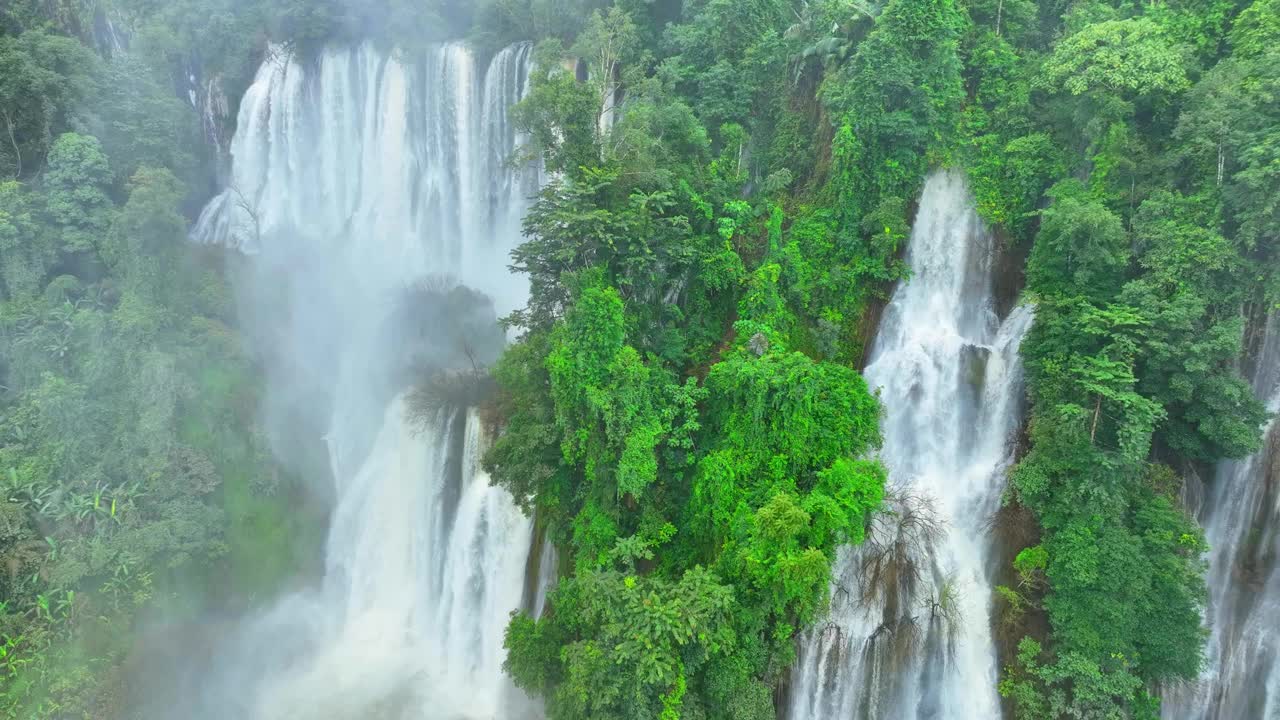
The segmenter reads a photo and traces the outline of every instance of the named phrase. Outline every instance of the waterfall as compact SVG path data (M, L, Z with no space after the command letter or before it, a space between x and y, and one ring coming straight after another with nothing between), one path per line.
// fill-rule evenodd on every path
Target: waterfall
M1171 688L1165 693L1164 718L1183 720L1234 720L1238 718L1280 719L1280 489L1277 485L1277 450L1280 446L1280 431L1273 421L1265 430L1263 450L1247 459L1220 462L1200 516L1210 550L1208 580L1209 600L1205 614L1210 633L1205 672L1198 683ZM1272 414L1280 411L1280 316L1270 316L1252 379L1253 390Z
M92 24L92 38L93 44L105 58L112 59L127 55L130 37L115 24L111 11L99 4L93 11Z
M195 241L238 248L247 256L236 282L242 320L266 371L265 426L279 457L288 462L311 434L327 444L333 506L321 586L283 597L228 638L186 717L277 719L378 717L408 720L521 718L535 711L502 674L503 635L510 613L522 603L534 529L506 491L493 486L480 465L485 435L476 411L458 407L411 407L406 391L421 367L470 369L478 354L493 359L504 339L493 318L524 304L528 285L509 276L506 257L520 238L519 221L538 182L537 169L511 163L519 139L507 111L528 89L530 47L508 47L483 69L466 46L449 43L415 58L366 47L327 51L307 64L273 51L241 102L228 189L208 205L192 232ZM458 290L454 281L484 294Z
M955 171L937 171L927 179L906 254L913 276L896 289L884 315L865 375L871 388L879 388L884 406L882 459L889 470L893 511L876 518L863 546L842 548L837 558L830 619L804 636L793 678L789 717L793 720L952 718L982 720L999 717L996 651L991 630L991 552L988 525L998 506L1022 409L1022 378L1017 349L1032 320L1032 309L1022 305L1001 322L993 308L993 238L977 215L963 176Z

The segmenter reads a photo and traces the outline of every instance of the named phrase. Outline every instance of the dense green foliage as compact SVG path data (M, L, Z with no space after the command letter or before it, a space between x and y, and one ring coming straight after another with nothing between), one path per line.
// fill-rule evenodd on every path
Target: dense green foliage
M1262 134L1250 135L1250 148L1230 155L1221 141L1205 159L1203 97L1222 86L1219 74L1246 62L1259 76L1232 88L1239 93L1252 82L1271 83L1245 38L1259 31L1257 17L1274 14L1275 4L1257 3L1232 23L1188 30L1188 15L1204 20L1201 7L1157 7L1150 13L1099 12L1095 22L1083 22L1084 6L1069 16L1065 36L1047 54L1032 84L1042 91L1046 118L1076 175L1050 187L1027 268L1028 293L1037 303L1037 325L1023 347L1032 391L1031 450L1014 472L1010 497L1033 511L1041 527L1042 581L1023 585L1049 620L1048 638L1023 638L1002 687L1022 717L1154 717L1158 683L1196 677L1201 667L1203 637L1198 619L1204 596L1201 534L1179 505L1180 472L1195 472L1196 465L1255 451L1264 412L1234 368L1250 322L1255 328L1275 301L1271 249L1252 236L1253 217L1265 204L1244 206L1245 182L1257 183L1256 154L1266 152ZM1255 104L1256 115L1240 122L1276 125L1276 116ZM1196 46L1215 49L1198 56Z
M771 686L789 664L792 636L823 604L836 545L860 539L868 513L880 504L884 476L865 455L878 441L878 405L855 370L788 351L784 338L795 320L779 298L777 263L749 278L734 246L752 244L756 209L730 194L741 182L733 149L717 154L693 111L659 79L646 79L628 102L628 112L607 136L596 133L594 91L565 76L553 59L519 115L537 138L544 138L548 164L566 172L546 189L525 222L531 240L514 253L515 265L534 280L533 302L514 318L527 333L496 368L503 395L497 401L507 429L487 458L496 478L539 513L574 569L552 595L553 612L539 621L519 617L509 629L510 669L519 684L548 696L556 717L772 717ZM565 112L577 106L590 114L584 118ZM725 324L737 315L736 333Z
M511 319L527 333L498 369L505 432L489 458L496 477L538 512L572 566L545 619L516 618L509 632L510 668L518 683L552 698L552 717L766 717L772 709L729 706L755 684L776 687L796 629L819 614L833 546L860 540L866 516L880 506L884 473L862 459L876 441L874 405L854 375L886 285L904 275L898 257L908 209L928 168L959 164L969 171L981 213L998 229L1009 257L1026 257L1024 301L1037 305L1037 323L1023 348L1032 403L1028 451L1013 474L1007 499L1035 544L1020 549L1001 596L1007 672L1000 688L1016 717L1151 718L1160 683L1197 676L1202 662L1203 538L1179 502L1180 475L1255 450L1264 413L1235 368L1253 329L1275 303L1275 2L1131 4L895 0L885 3L708 0L662 10L621 4L592 18L573 45L547 44L535 89L518 114L550 167L562 173L530 214L515 265L534 280L531 307ZM687 597L695 576L710 605L732 588L731 632L689 635L634 658L623 641L644 633L613 622L636 597ZM589 72L585 84L559 69L565 52L581 57ZM682 605L662 611L676 623L704 621ZM625 95L614 126L601 125L599 112Z
M837 545L861 541L870 515L883 503L884 471L869 456L879 442L878 408L840 339L844 323L820 315L862 305L842 295L866 275L882 278L904 228L892 219L874 257L861 246L840 247L838 219L816 206L794 238L785 233L782 201L790 169L763 181L769 191L743 199L743 186L770 173L750 161L753 124L770 124L775 101L768 82L783 90L788 60L785 4L711 2L662 34L649 16L617 8L594 14L572 48L597 75L583 84L563 68L558 40L541 46L535 88L516 114L548 166L562 174L546 188L525 221L529 241L514 253L514 267L532 278L532 302L511 319L525 333L495 369L501 390L495 404L504 429L487 458L494 476L534 511L560 547L569 573L550 597L551 611L540 619L518 616L508 630L509 670L520 685L547 697L554 718L773 718L773 689L792 661L795 633L822 613ZM601 126L600 109L620 86L627 95L613 126ZM818 269L821 262L849 266L840 279Z
M292 510L254 427L257 379L233 326L232 306L216 254L197 252L186 243L188 185L199 171L194 112L173 95L168 65L131 57L103 58L70 34L91 25L92 13L77 5L16 3L0 11L0 137L0 361L0 714L5 718L114 717L121 712L126 686L122 668L135 644L135 624L142 613L179 622L215 605L230 607L271 591L299 565L293 544L310 542L302 516Z
M618 8L594 14L572 47L594 75L584 84L562 68L563 45L554 40L540 47L535 89L515 113L549 168L560 172L525 219L529 241L514 253L514 267L532 278L532 302L510 320L525 333L495 369L501 391L495 403L503 430L487 459L494 477L537 513L569 567L541 620L519 615L508 630L508 668L519 685L546 697L556 718L772 718L774 689L793 659L796 634L824 608L836 546L862 541L870 514L882 507L885 473L869 455L879 443L879 406L857 372L856 331L864 309L900 273L895 256L905 232L905 186L892 186L868 213L831 204L855 191L829 188L816 172L818 149L793 140L780 156L800 158L803 168L757 160L764 140L795 119L784 104L803 38L785 38L791 18L787 2L712 2L684 7L682 21L662 29L649 14ZM612 126L602 125L599 112L621 88L626 97ZM870 159L843 157L844 178ZM782 203L796 202L795 223Z

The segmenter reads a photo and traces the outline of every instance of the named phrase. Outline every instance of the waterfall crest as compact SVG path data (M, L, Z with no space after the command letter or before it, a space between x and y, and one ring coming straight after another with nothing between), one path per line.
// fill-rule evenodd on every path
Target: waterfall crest
M1022 409L1022 376L1017 350L1034 317L1029 306L1018 307L1002 323L993 308L993 238L976 214L963 174L938 170L927 179L906 255L913 275L898 287L887 307L865 375L871 388L879 388L885 409L882 457L889 471L895 512L877 517L863 546L841 549L836 565L830 619L805 636L793 677L789 717L794 720L950 718L980 720L999 717L996 651L991 631L991 558L988 523L998 506Z
M1280 719L1280 487L1276 461L1280 447L1280 430L1274 420L1265 428L1263 449L1251 457L1219 463L1200 518L1210 550L1207 580L1209 599L1205 614L1210 633L1207 647L1205 672L1198 683L1172 688L1165 693L1163 715L1171 720L1232 720L1239 718ZM1268 320L1252 379L1254 394L1265 403L1270 414L1280 412L1280 316L1272 315Z
M528 285L508 275L506 257L520 238L519 221L539 181L537 168L511 164L519 139L507 111L528 89L530 46L504 49L483 69L467 47L448 43L418 58L386 54L369 46L327 51L306 65L277 52L267 59L241 103L229 185L204 211L193 231L195 241L238 248L247 256L236 282L241 315L267 373L266 426L274 446L285 461L310 431L327 444L334 505L321 586L286 597L239 629L201 685L199 707L185 716L274 720L289 718L507 719L529 716L534 710L501 673L503 633L511 611L521 606L534 529L506 492L493 486L480 465L485 433L475 410L449 406L409 409L404 390L423 368L470 368L478 353L468 327L496 328L494 317L524 304ZM453 290L455 281L484 294Z

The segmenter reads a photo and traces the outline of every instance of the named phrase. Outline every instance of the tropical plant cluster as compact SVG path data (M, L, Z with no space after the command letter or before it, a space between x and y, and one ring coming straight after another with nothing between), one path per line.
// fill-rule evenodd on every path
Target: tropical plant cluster
M137 53L112 52L94 40L92 9L69 3L14 3L0 7L0 295L0 718L122 717L129 684L125 663L136 648L142 616L177 624L213 608L236 609L274 591L309 558L315 523L303 522L255 427L259 380L237 329L222 256L187 244L188 210L201 198L211 167L194 109L177 97L165 55L136 40Z
M546 617L516 616L508 632L509 670L520 685L545 697L552 718L769 718L783 699L799 631L823 617L835 547L862 541L870 517L887 511L884 470L875 463L877 402L856 376L891 284L911 281L900 259L913 204L928 170L955 166L967 171L980 213L999 236L1005 302L1034 303L1037 322L1022 349L1031 400L1027 429L997 523L1012 540L999 602L1005 709L1018 718L1154 718L1161 687L1196 679L1203 666L1204 538L1182 502L1185 479L1210 477L1212 463L1257 451L1265 413L1239 372L1276 302L1278 25L1275 1L1156 3L904 0L883 2L706 1L681 3L616 2L595 10L571 43L546 39L533 91L516 112L554 178L530 213L512 266L532 279L532 303L509 320L524 336L497 367L503 433L488 457L493 475L530 506L569 562ZM564 70L567 56L587 67L586 81Z

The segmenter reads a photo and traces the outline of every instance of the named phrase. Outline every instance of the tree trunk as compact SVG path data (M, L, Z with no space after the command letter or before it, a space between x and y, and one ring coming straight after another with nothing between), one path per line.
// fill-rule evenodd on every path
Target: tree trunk
M1094 442L1099 421L1101 404L1101 397L1099 394L1095 406L1095 410L1092 422L1091 433L1090 435L1091 443Z
M4 116L10 141L15 153L15 161L16 167L14 179L20 179L22 172L22 161L21 152L16 140L14 132L14 126L11 117L6 110Z

